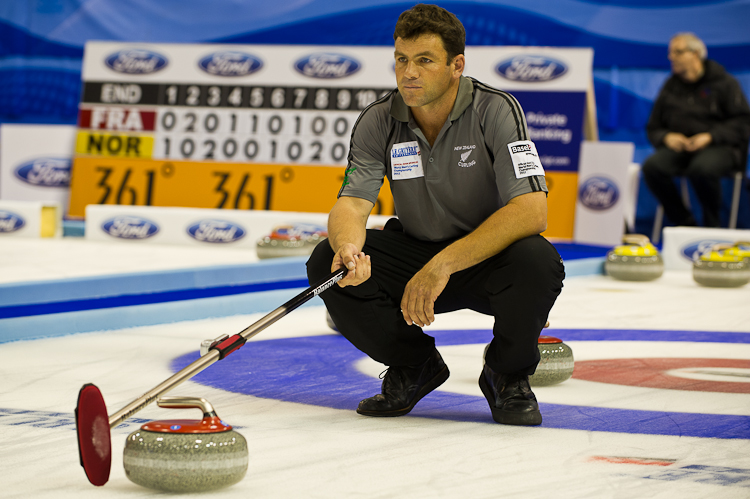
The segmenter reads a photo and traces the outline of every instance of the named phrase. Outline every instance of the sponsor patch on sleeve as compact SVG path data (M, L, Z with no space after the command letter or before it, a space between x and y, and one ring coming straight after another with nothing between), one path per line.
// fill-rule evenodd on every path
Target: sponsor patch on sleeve
M410 178L424 177L424 173L421 158L421 152L417 141L411 141L402 143L394 144L391 151L391 158L392 176L393 180L412 179Z
M512 161L516 177L520 179L531 176L544 175L544 171L534 143L528 140L524 140L507 144Z

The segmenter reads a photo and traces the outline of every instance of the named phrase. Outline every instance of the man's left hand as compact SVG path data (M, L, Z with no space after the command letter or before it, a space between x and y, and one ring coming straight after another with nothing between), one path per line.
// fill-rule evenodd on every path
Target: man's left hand
M702 149L708 146L712 142L712 138L711 133L703 133L697 134L689 138L687 143L684 149L689 152L694 152Z
M416 324L422 327L429 325L435 320L434 315L434 303L446 286L451 274L438 271L431 268L429 264L414 275L410 281L406 285L400 306L405 320L408 325Z

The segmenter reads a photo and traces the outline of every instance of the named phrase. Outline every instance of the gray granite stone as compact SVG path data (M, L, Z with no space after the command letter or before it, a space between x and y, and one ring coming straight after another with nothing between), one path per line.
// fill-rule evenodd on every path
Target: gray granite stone
M529 377L529 381L532 386L547 386L561 383L571 377L574 369L574 361L572 349L564 343L540 343L538 346L540 353L541 359L534 374Z
M248 465L248 450L245 438L234 430L216 433L185 434L154 432L139 429L128 436L125 446L123 460L126 476L135 483L153 489L170 492L199 492L213 490L228 486L240 481L246 473Z

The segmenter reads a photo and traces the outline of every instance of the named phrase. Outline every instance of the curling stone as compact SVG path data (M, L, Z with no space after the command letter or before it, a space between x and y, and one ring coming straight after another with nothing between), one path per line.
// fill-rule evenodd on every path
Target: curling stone
M538 347L540 354L540 361L534 374L529 377L529 381L532 386L548 386L562 383L571 377L574 369L574 361L572 349L561 340L551 336L540 336L538 342Z
M538 343L538 347L540 354L540 361L534 374L529 377L529 381L532 386L548 386L562 383L571 377L574 369L574 361L572 349L558 338L543 335L539 337ZM490 344L488 344L483 351L485 356Z
M155 421L147 423L127 437L123 460L126 476L135 483L153 489L169 492L203 492L228 486L240 481L246 473L248 464L248 450L245 438L220 420L210 403L204 399L192 397L163 397L157 402L160 407L173 408L200 408L203 412L203 420L173 420Z
M282 257L305 256L310 255L315 246L322 240L328 236L327 229L321 226L312 224L294 224L275 227L270 235L265 236L257 242L256 247L258 258L265 259Z
M628 234L623 237L623 244L614 248L606 254L605 269L606 273L616 279L630 281L648 281L656 279L663 274L664 266L662 258L658 251L650 242L647 236L638 234Z
M693 262L693 278L698 284L709 287L740 287L750 282L750 243L740 242L733 245L724 243L714 245L709 249L696 257Z

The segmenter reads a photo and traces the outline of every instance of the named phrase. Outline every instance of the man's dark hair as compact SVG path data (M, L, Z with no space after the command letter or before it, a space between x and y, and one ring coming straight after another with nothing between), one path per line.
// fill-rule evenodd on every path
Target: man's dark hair
M449 64L458 54L464 54L465 46L465 30L462 24L455 15L436 5L416 4L413 8L402 13L397 21L394 33L394 40L401 38L406 40L413 39L425 34L433 34L442 38L443 46L447 53Z

